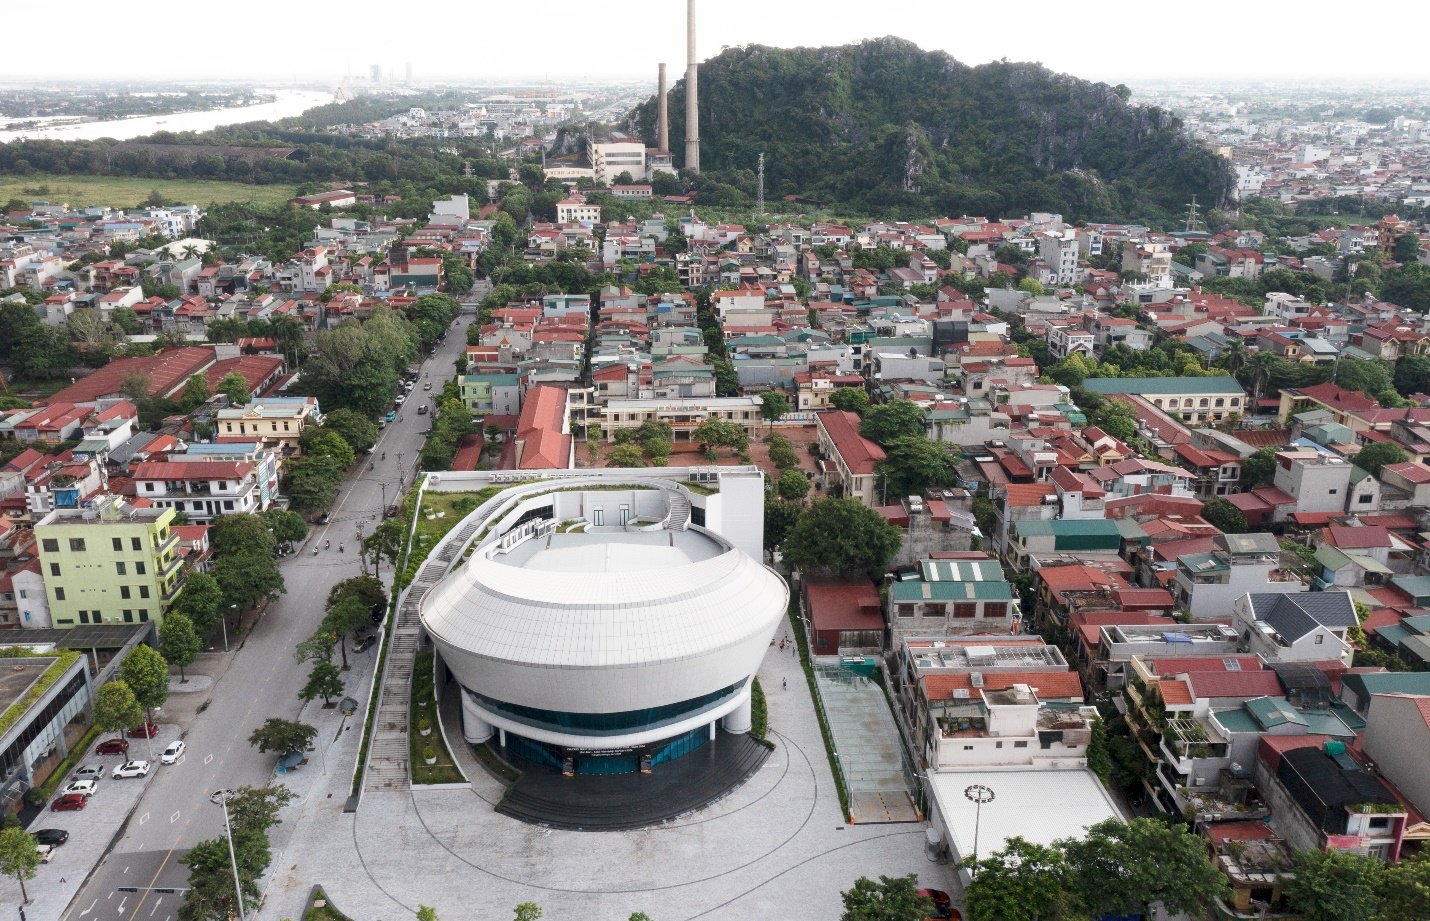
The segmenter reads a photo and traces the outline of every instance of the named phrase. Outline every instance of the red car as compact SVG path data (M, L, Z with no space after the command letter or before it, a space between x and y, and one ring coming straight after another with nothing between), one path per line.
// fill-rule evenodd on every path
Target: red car
M86 807L87 797L82 794L75 793L62 795L54 801L50 807L52 811L69 811L80 810Z
M158 729L157 725L151 722L146 722L138 726L131 728L127 731L127 735L131 738L154 738L158 733Z
M126 755L130 744L126 740L119 738L115 738L106 740L98 745L95 750L97 754L106 755Z

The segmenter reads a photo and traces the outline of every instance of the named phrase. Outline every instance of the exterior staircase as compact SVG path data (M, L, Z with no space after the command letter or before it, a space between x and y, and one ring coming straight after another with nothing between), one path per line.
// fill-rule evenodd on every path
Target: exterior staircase
M691 507L688 497L682 492L677 490L673 490L667 493L668 503L668 512L665 522L666 529L682 531L687 530L690 519Z

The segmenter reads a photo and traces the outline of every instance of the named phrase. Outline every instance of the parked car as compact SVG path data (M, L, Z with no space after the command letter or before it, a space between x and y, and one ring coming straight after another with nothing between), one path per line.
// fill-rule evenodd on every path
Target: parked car
M97 754L104 755L123 755L127 753L129 746L129 742L121 738L115 738L106 740L98 745L95 750Z
M32 832L38 844L53 847L57 847L66 843L69 837L69 832L61 829L39 829Z
M404 404L406 400L406 394L398 394L394 399L394 405L400 406Z
M56 799L51 805L51 811L69 811L82 810L87 803L87 797L79 794L64 794Z
M389 423L393 422L396 417L396 412L391 410L386 413L385 417L385 421Z
M158 733L158 729L157 725L151 722L146 722L138 726L131 728L127 731L127 735L131 738L154 738Z
M103 766L99 764L90 764L82 766L75 771L73 779L78 780L84 779L97 780L102 778L105 770Z
M112 773L113 778L123 778L142 777L148 775L150 768L150 762L142 760L136 760L127 762L115 768Z
M324 525L328 524L331 518L331 512L323 512L317 517L316 523L320 525Z
M950 919L950 921L961 921L961 915L951 905L951 898L947 892L940 890L928 888L921 888L917 890L917 895L928 899L933 903L934 909L930 919Z
M87 797L93 795L97 790L97 785L95 781L91 779L86 779L82 780L74 780L60 792L65 795L72 794L82 795Z
M175 764L183 757L186 747L185 743L181 740L176 740L168 745L161 755L161 764L169 765Z

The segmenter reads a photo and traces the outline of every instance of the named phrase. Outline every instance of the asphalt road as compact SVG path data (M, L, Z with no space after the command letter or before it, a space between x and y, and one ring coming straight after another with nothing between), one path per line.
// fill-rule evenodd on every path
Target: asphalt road
M181 763L157 769L124 832L62 916L67 921L172 921L182 900L182 894L122 893L119 887L158 888L183 886L188 872L178 859L197 842L223 834L222 811L208 799L214 790L266 785L273 777L274 757L251 748L246 738L269 717L295 718L302 706L296 695L307 677L292 655L295 645L310 636L321 619L327 594L334 583L359 574L355 537L357 527L368 533L382 517L385 505L413 482L414 464L432 417L417 413L418 405L434 401L465 343L465 328L471 315L465 312L421 368L431 377L420 379L395 421L384 429L371 457L376 469L370 472L364 463L340 494L328 525L316 527L302 550L282 563L287 590L255 625L214 690L209 707L195 718L186 735L187 753ZM330 539L331 549L311 552ZM434 385L430 393L422 389L427 379Z

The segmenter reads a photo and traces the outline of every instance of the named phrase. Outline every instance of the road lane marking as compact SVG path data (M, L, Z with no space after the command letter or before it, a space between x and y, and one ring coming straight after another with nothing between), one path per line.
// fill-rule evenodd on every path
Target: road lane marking
M127 904L127 895L121 902L120 906L118 907L118 911L122 914L124 911Z
M170 816L169 821L171 825L178 820L182 812L177 810Z
M80 912L80 918L92 912L97 904L98 900L96 897L89 907L84 910Z
M136 904L135 912L130 915L130 921L134 919L155 885L167 864L170 860L180 839L180 835L176 835L174 840L161 863L146 887ZM119 910L122 916L124 907L122 903Z
M163 897L161 896L156 902L153 908L150 913L150 917L152 918L162 903Z
M146 824L150 817L150 813L147 811L140 817L140 825Z
M203 763L205 766L211 763L214 757L212 753L210 753L204 758Z

